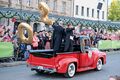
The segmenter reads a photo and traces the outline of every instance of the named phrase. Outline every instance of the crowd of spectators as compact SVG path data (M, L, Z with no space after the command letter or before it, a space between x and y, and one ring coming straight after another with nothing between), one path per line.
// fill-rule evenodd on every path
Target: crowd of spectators
M9 26L0 25L0 42L12 42L14 49L14 59L17 60L26 60L28 58L29 54L28 50L33 49L50 49L51 34L53 34L49 31L47 31L43 30L38 32L34 32L34 34L32 44L27 44L21 43L21 41L20 40L17 32L19 31L15 30L13 31L9 28L7 27ZM27 36L27 34L24 35Z
M25 44L20 42L17 32L17 30L13 31L9 30L11 29L6 26L0 25L0 42L12 42L14 45L14 54L15 60L26 60L28 58L29 54L28 50L32 49L36 50L34 49L51 49L52 43L52 31L50 31L42 30L38 32L34 31L33 39L32 44ZM65 31L66 31L68 27L72 26L73 29L72 29L72 33L74 37L74 42L75 44L79 44L79 42L77 40L79 39L76 39L80 37L78 36L84 35L90 37L91 43L93 46L97 46L95 45L98 44L99 39L100 40L119 40L119 36L118 38L115 34L111 33L109 34L95 31L92 29L81 29L82 25L80 24L76 25L78 26L73 27L70 23L69 25L65 26L64 27ZM70 38L72 38L71 36ZM66 50L67 52L67 49Z

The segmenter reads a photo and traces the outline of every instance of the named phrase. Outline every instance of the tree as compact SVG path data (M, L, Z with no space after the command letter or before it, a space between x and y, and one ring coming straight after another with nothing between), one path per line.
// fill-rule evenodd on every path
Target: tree
M120 0L113 0L109 9L109 12L108 19L112 21L120 21Z

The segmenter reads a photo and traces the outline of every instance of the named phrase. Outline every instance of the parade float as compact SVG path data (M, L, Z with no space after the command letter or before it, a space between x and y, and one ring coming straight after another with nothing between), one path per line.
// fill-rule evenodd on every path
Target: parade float
M76 72L79 72L94 69L98 70L98 71L102 69L102 65L106 64L106 53L100 51L96 48L93 48L91 45L89 46L86 45L86 41L88 41L90 43L89 41L91 40L89 38L84 36L81 36L79 37L80 43L79 45L74 45L74 50L71 52L64 52L64 50L62 48L61 51L56 53L53 49L41 50L29 50L30 54L28 59L27 60L27 65L32 69L30 70L34 70L39 73L49 72L50 73L60 73L64 74L65 77L70 77L70 78L74 76ZM26 23L20 23L20 25L18 27L18 33L20 38L22 42L22 43L31 44L32 42L33 35L33 31L31 27L31 26ZM46 3L42 2L40 2L38 7L42 15L41 16L41 21L45 23L45 24L52 25L54 21L48 18L49 8ZM26 38L23 33L25 27L28 32L28 37ZM63 48L65 46L61 47Z
M79 45L74 45L74 51L72 52L66 52L62 51L58 53L54 53L54 50L53 49L47 50L30 50L30 55L28 60L27 61L27 65L32 69L30 70L34 70L38 73L45 73L43 72L52 73L61 73L65 75L63 76L70 78L74 76L76 72L80 72L89 70L94 69L100 71L102 69L102 65L106 64L106 53L100 51L96 48L94 48L90 46L88 47L90 48L85 48L86 46L84 42L86 41L84 40L90 41L89 38L85 37L82 37L81 35L80 40L81 44Z

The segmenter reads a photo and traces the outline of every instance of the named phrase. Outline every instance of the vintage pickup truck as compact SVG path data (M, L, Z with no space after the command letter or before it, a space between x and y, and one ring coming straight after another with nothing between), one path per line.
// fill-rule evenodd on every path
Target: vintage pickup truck
M84 45L86 41L90 42L89 38L85 37L81 37L80 40L80 45L74 45L74 51L72 52L63 52L65 51L58 53L54 53L54 51L52 49L48 50L30 50L30 55L27 61L27 65L32 68L30 69L33 70L34 70L39 73L47 72L52 73L56 72L57 73L63 73L65 77L69 77L70 78L74 76L76 72L86 71L87 70L94 69L98 70L98 71L102 69L102 65L106 64L106 53L104 52L99 51L97 48L92 48L91 46L83 45L84 42Z

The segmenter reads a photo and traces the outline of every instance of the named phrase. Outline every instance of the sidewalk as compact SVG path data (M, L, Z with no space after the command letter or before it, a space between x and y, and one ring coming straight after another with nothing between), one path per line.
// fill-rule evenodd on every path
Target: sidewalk
M0 63L0 68L7 67L9 67L21 65L25 65L26 63L26 61L17 61L13 62L10 62Z

